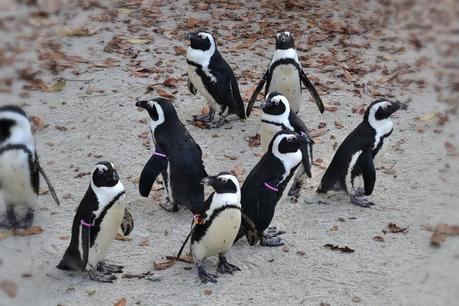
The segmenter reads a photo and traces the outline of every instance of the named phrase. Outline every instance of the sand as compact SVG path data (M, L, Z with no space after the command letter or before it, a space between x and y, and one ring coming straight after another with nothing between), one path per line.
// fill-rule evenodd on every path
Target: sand
M20 104L29 114L43 119L46 126L35 133L39 156L62 201L58 208L48 193L39 197L35 223L44 230L40 235L0 239L0 281L9 280L17 285L16 295L12 298L0 289L0 305L112 305L124 297L129 305L422 305L456 305L459 298L459 238L451 236L437 249L430 245L431 233L421 227L425 224L458 224L459 214L457 207L459 163L455 148L458 144L457 97L457 62L451 55L458 27L453 0L434 5L428 1L400 4L373 1L315 2L287 1L288 11L283 3L268 5L255 1L241 6L212 3L207 11L203 2L197 8L186 1L161 5L159 17L151 17L151 23L137 17L141 9L155 9L158 5L145 0L142 5L123 6L123 1L99 1L103 7L82 8L91 1L60 2L59 12L41 19L37 8L8 0L1 3L0 49L22 51L10 63L0 66L0 78L13 78L8 92L0 91L0 104ZM316 84L329 111L321 115L306 92L300 117L315 131L321 122L326 123L326 133L315 140L313 178L308 179L298 203L279 202L272 225L286 231L284 248L249 247L245 241L236 244L228 253L228 260L241 268L241 273L220 276L217 284L201 284L194 266L180 262L163 271L153 271L153 265L176 253L188 232L191 217L189 212L167 213L157 205L165 197L144 199L139 196L135 181L150 153L140 135L147 130L146 115L134 106L137 99L156 95L159 87L174 95L174 104L181 119L203 151L208 174L234 169L242 181L258 160L259 147L249 147L245 138L257 134L260 120L258 112L243 122L235 120L217 130L203 130L186 122L193 114L200 113L205 103L203 97L190 95L186 87L186 65L183 55L177 55L173 46L187 47L183 35L196 27L207 28L220 35L217 39L220 51L234 69L244 97L260 78L273 51L273 35L254 35L259 29L273 33L289 27L297 38L297 46L307 73ZM102 159L112 161L118 168L135 224L130 241L115 241L106 259L125 266L125 273L138 274L152 271L152 275L142 279L121 278L111 284L95 283L80 273L68 273L55 269L67 246L74 212L89 184L89 176L75 177L80 173L92 171L94 164ZM358 108L378 98L378 94L391 95L410 106L408 110L393 115L394 131L377 158L377 180L372 199L377 205L369 209L353 206L345 194L318 195L314 192L334 152L334 142L339 143L362 119ZM80 56L91 63L76 63L54 76L37 57L45 42L58 42L64 54ZM59 78L68 79L62 91L24 90L25 81L18 78L17 69L28 67L43 72L37 76L48 84ZM146 44L127 44L139 52L136 58L102 51L114 34L129 38L143 38L142 34L153 40ZM179 79L174 89L155 84L153 93L144 95L146 85L163 82L168 77ZM80 37L68 36L68 30L84 25L95 35ZM109 57L119 60L119 67L98 68L93 66ZM98 21L91 18L117 9L118 15L111 21ZM347 246L355 250L352 254L325 249L325 244ZM405 233L383 233L390 222L407 229ZM329 38L318 42L307 41L319 30ZM148 67L147 78L134 77L133 70ZM44 8L53 11L55 1L38 1ZM280 16L293 16L267 28L263 21L277 22ZM215 272L216 258L208 258L207 269ZM390 79L391 73L405 64L409 67ZM434 112L448 116L449 122L440 121ZM382 236L384 241L375 241L373 236ZM360 29L359 33L347 33L354 28ZM368 23L358 24L365 17Z

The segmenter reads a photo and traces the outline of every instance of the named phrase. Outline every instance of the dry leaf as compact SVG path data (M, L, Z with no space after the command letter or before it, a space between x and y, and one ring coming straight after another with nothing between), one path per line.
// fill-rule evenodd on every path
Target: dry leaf
M122 298L116 302L113 306L125 306L127 305L127 301L126 298Z
M282 252L289 252L289 247L286 245L285 244L282 248Z
M157 271L164 270L169 268L175 265L175 259L173 260L169 260L161 262L153 262L154 266L154 270Z
M3 240L7 238L12 235L12 231L8 230L9 231L0 231L0 240Z
M148 246L149 244L149 237L145 237L141 239L139 243L140 246Z
M406 234L408 232L408 228L402 228L397 225L398 224L393 223L389 223L387 227L390 232L393 233L401 233ZM385 229L384 231L383 229L383 233L386 233Z
M59 237L60 240L69 240L70 236L68 235L63 236Z
M178 259L177 260L175 256L166 256L166 259L169 260L176 260L188 263L194 263L194 260L191 254L187 254L183 256L182 256Z
M259 147L261 143L260 133L259 135L258 133L253 136L250 136L246 138L246 141L248 141L249 147Z
M95 32L90 32L90 30L85 26L81 26L76 28L70 29L63 29L59 31L59 33L61 36L78 37L90 36L95 34Z
M312 138L316 138L321 136L325 134L328 130L324 127L325 128L313 129L311 130L309 134L310 137Z
M66 84L66 81L64 80L59 80L49 86L48 91L51 92L58 92L63 90Z
M212 289L207 288L205 289L204 290L204 294L207 295L211 295L213 293Z
M91 172L81 172L77 174L74 178L81 178L85 176L91 175Z
M178 79L174 78L167 78L163 83L164 86L171 87L176 87L177 83L178 83Z
M116 233L115 240L124 241L132 241L132 238L131 237L127 237L119 233Z
M181 46L174 46L174 48L176 55L185 55L187 53L186 49Z
M32 121L33 130L35 131L42 130L45 126L43 118L42 118L38 116L31 116L30 119L31 123Z
M337 245L329 244L325 244L324 247L326 247L332 250L338 250L344 253L351 253L355 251L347 246L341 247L340 247Z
M11 298L12 298L16 297L17 293L17 286L13 281L7 280L2 280L4 281L0 282L0 289L1 289Z
M43 232L43 229L39 226L33 226L26 229L16 229L13 231L13 235L16 236L26 236L39 234Z
M146 44L150 42L152 40L148 39L142 39L130 38L132 39L128 39L127 41L132 44Z
M165 98L169 99L173 99L174 97L175 96L165 90L160 88L158 88L157 91L158 95Z
M329 232L336 232L338 230L338 226L336 225L332 226L329 230Z
M361 298L360 297L354 296L352 299L352 300L354 303L358 303L361 302Z
M376 235L378 236L374 236L373 239L374 240L380 242L384 242L384 238L382 236Z

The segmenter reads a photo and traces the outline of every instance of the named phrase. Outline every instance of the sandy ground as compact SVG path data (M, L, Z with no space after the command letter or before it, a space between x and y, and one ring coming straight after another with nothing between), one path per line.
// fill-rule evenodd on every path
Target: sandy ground
M457 49L458 16L454 1L443 1L434 5L427 0L394 4L389 1L320 1L252 2L248 4L193 3L182 1L172 4L144 1L83 1L55 6L56 1L40 1L41 9L7 0L0 3L0 75L1 81L0 104L21 104L29 115L43 118L45 126L35 133L41 161L62 200L61 208L56 206L48 193L40 197L35 222L45 231L35 236L9 237L0 241L0 281L9 280L17 285L16 297L10 297L0 289L0 305L112 305L123 297L129 305L246 305L456 305L459 298L459 238L450 236L438 249L430 245L431 232L421 229L423 224L458 223L458 176L457 131L458 63L452 52ZM160 191L155 193L155 198L143 199L138 195L135 180L149 156L144 137L146 112L139 112L134 104L150 84L160 84L170 76L178 80L175 88L154 85L150 96L158 94L160 88L174 95L174 104L183 123L201 110L205 99L190 95L186 88L185 61L174 46L186 47L183 35L198 26L216 32L220 51L234 69L244 95L256 84L267 65L274 48L273 39L275 31L290 28L296 37L301 58L329 110L321 115L307 95L300 116L313 131L322 122L326 123L326 133L316 138L315 159L319 159L298 203L279 202L273 224L285 231L286 248L249 247L245 241L236 244L228 254L229 260L243 270L232 276L221 276L217 284L201 284L194 266L181 262L164 271L154 271L152 264L176 253L189 229L190 212L167 213L158 206ZM125 266L126 273L137 274L153 271L151 276L141 279L120 279L111 284L97 283L78 273L69 274L55 268L67 246L74 212L89 183L88 175L77 179L77 174L90 171L98 160L109 160L116 164L127 191L127 200L136 222L131 241L115 241L107 258ZM377 181L372 199L378 204L370 209L356 207L342 194L319 197L314 191L334 152L334 143L341 141L362 120L357 110L382 94L409 103L409 109L394 116L394 132L377 158ZM188 123L187 127L203 150L206 169L209 174L232 169L239 173L241 181L258 161L259 147L250 147L245 139L257 133L260 117L257 113L243 123L237 120L218 130L202 130ZM60 78L68 79L62 91L50 92L23 89L29 82L21 78L19 70L27 67L48 85ZM126 43L129 51L138 55L103 52L114 34L126 39L145 38L151 41L145 44ZM53 74L46 63L51 56L39 53L58 51L85 59L55 59L73 66ZM389 222L408 229L406 233L383 233ZM343 253L324 248L329 243L352 248L354 253ZM117 59L118 67L104 68L93 66L108 58ZM83 26L95 35L76 37L68 35ZM148 67L144 79L132 71ZM215 271L216 258L209 258L208 270ZM384 241L374 241L373 236L382 236Z

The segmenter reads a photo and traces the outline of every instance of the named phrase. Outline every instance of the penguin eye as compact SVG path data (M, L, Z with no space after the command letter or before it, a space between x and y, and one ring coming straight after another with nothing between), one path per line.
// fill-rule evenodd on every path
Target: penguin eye
M294 137L288 137L287 140L288 142L292 142L293 138Z
M226 182L227 184L228 179L224 178L219 179L221 180L221 182L225 184Z
M103 174L105 172L101 169L99 169L98 172L99 174Z
M279 101L277 99L274 103L275 105L279 105Z

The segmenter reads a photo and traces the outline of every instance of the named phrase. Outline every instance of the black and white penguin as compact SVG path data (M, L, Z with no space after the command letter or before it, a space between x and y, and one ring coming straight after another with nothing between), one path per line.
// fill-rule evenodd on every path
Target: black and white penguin
M142 171L139 184L139 189L141 196L148 197L153 184L160 173L162 174L164 184L166 188L167 196L167 203L160 205L168 211L177 211L179 205L184 206L194 213L201 210L204 199L204 187L200 184L201 179L207 176L202 159L202 153L201 149L178 118L176 111L173 105L170 101L163 98L155 98L148 101L137 101L136 106L147 110L151 118L150 128L152 135L154 146L154 152Z
M225 254L232 246L239 231L241 224L244 224L244 228L249 228L256 238L256 230L252 222L242 215L241 210L241 193L238 181L236 177L227 172L222 172L217 175L204 178L201 182L206 185L212 186L215 191L209 196L205 203L202 214L195 215L193 229L191 235L191 252L197 267L199 276L203 283L212 282L217 282L217 276L209 273L204 269L203 260L208 257L218 254L219 258L216 272L233 274L236 271L241 271L238 267L227 262ZM250 243L255 244L257 240Z
M324 106L320 97L315 88L308 78L303 70L296 51L294 39L291 33L287 32L282 32L277 34L276 39L276 49L271 60L269 67L251 97L249 101L246 113L248 118L259 93L265 84L265 95L270 92L277 91L286 97L290 104L291 108L294 113L298 113L303 102L302 91L301 86L303 83L315 101L321 113L324 113Z
M368 207L375 204L363 197L372 194L376 178L376 174L373 160L382 146L385 139L392 133L393 125L390 116L399 109L407 109L406 105L398 102L394 102L383 99L372 102L365 112L363 122L358 125L345 139L336 152L322 179L317 191L320 193L325 193L330 190L343 190L350 194L351 202L359 206ZM354 189L354 181L357 176L362 176L364 183L364 189L360 188Z
M289 196L293 196L291 200L294 202L298 200L305 173L311 179L311 168L313 155L312 151L314 142L309 136L309 132L306 126L303 122L290 108L289 102L286 97L277 92L272 92L267 95L265 100L261 105L262 114L260 130L261 146L264 153L268 151L269 145L274 135L281 130L286 129L293 131L304 137L305 141L304 145L300 148L302 153L302 164L296 172L295 179L291 189L289 191Z
M90 184L83 198L78 207L73 222L71 239L70 244L57 268L64 270L87 271L91 279L102 282L111 282L117 278L113 273L121 273L123 267L118 265L109 264L103 261L120 227L127 236L132 229L132 225L127 227L123 222L128 212L125 206L124 199L125 190L112 163L108 162L99 162L96 166L91 178Z
M34 207L37 201L40 181L40 173L43 175L57 204L59 204L56 194L48 179L39 164L34 137L33 137L30 123L24 111L20 108L16 106L4 106L0 108L0 209L6 209L6 216L0 223L0 227L11 228L26 228L32 226L34 215Z
M260 245L265 246L279 246L284 244L278 235L282 233L274 230L266 232L273 218L276 206L283 196L285 190L290 188L291 180L302 161L301 147L305 144L306 138L290 130L282 130L274 136L269 146L268 150L246 178L241 190L241 199L242 211L254 224L258 232L260 239ZM242 226L237 239L246 233Z
M193 96L198 92L206 99L211 111L206 115L199 115L193 116L193 120L202 122L206 128L217 128L224 124L227 116L231 114L235 114L242 119L246 119L244 105L240 93L237 81L231 68L218 51L215 40L211 34L207 32L200 31L188 34L187 38L191 41L186 56L188 66L188 87ZM215 111L218 111L218 115L215 119Z

